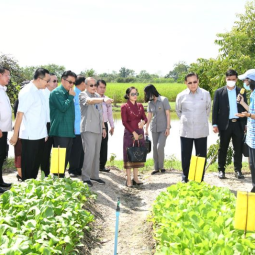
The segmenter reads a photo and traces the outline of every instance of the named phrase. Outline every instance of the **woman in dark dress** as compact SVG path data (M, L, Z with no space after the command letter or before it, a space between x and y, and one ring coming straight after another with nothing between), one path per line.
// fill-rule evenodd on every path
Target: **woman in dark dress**
M125 128L124 133L123 152L124 168L126 169L127 179L126 186L130 187L134 184L143 184L138 179L138 168L144 167L144 163L136 162L129 162L127 156L127 148L133 146L133 141L139 141L140 146L145 146L143 126L146 124L147 120L144 110L143 105L139 103L136 103L137 99L138 93L137 89L135 87L131 87L126 90L126 94L123 98L127 99L127 103L123 104L121 108L121 114L122 122ZM133 179L131 182L131 170L133 167Z

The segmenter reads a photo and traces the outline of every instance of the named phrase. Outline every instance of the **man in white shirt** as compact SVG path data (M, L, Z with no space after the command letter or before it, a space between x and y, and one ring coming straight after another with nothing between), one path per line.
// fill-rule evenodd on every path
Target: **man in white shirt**
M50 80L46 88L42 90L43 95L45 100L46 105L47 119L47 128L48 138L44 145L43 154L42 153L41 164L41 170L44 172L45 176L48 176L50 172L50 160L51 150L53 146L53 137L51 137L49 136L50 126L50 116L49 99L51 91L55 89L58 85L58 80L57 76L53 73L50 73Z
M41 159L43 152L44 144L47 139L47 130L46 126L47 122L47 114L46 110L45 101L42 93L42 89L45 89L50 80L50 76L49 71L43 68L40 68L35 71L34 79L21 90L19 94L19 103L17 115L14 129L14 133L10 141L11 145L15 145L18 139L18 135L21 140L22 146L22 160L21 164L22 174L22 181L32 178L36 179L41 161Z
M7 95L6 91L6 87L8 84L10 80L10 72L7 68L0 66L0 193L4 193L6 190L1 187L9 187L12 185L4 182L2 176L2 168L4 160L6 155L7 143L7 139L8 131L11 131L12 127L12 111L9 98Z

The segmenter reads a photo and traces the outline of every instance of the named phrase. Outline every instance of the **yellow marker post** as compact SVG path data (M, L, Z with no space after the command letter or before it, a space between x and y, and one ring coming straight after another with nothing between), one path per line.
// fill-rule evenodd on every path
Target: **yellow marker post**
M255 231L255 193L244 192L238 191L237 194L237 199L235 217L234 228L240 230L244 230L244 236L246 236L246 232L249 231Z
M61 148L57 147L59 148L54 148L52 149L51 160L51 167L50 172L54 174L58 174L59 177L59 174L64 174L65 167L66 149L67 148Z
M188 179L191 180L198 182L201 182L202 180L204 168L205 163L205 159L204 157L192 156L191 159L189 171L189 174Z

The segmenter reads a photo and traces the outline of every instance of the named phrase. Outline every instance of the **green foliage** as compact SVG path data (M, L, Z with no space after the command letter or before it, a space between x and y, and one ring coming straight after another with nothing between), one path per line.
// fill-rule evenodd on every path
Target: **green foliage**
M114 103L125 103L126 101L124 98L125 92L128 87L133 86L137 88L139 93L138 100L138 102L144 102L144 88L149 84L145 83L134 83L130 84L126 83L108 83L107 86L106 91L106 95L109 97L114 99ZM176 97L178 93L179 93L186 88L186 85L182 84L174 83L161 83L157 84L154 84L158 91L161 95L166 97L172 102L176 100Z
M31 254L78 254L76 247L83 245L79 242L84 235L83 231L88 228L88 224L93 221L93 216L87 211L83 209L84 204L88 199L93 197L88 187L79 181L74 181L68 178L61 179L48 177L44 179L42 175L42 180L29 180L21 185L16 185L9 191L4 193L0 198L0 254L8 255Z
M216 142L216 143L211 145L208 149L207 152L207 162L209 162L207 166L207 167L212 164L216 162L219 148L220 144L219 145L220 140L218 138ZM234 153L232 143L230 143L229 148L228 146L226 161L226 166L230 165L232 163L233 153Z
M12 56L8 55L0 55L0 65L1 65L9 69L11 74L11 78L10 82L7 87L7 93L9 97L12 106L15 102L18 96L19 88L20 90L20 85L25 79L25 77L21 68L18 64L17 60L15 60Z
M184 61L180 61L174 65L174 69L168 73L165 77L166 78L173 78L174 82L183 83L184 81L185 75L188 73L189 67Z
M242 239L243 231L235 230L233 224L235 209L236 199L229 189L216 187L203 183L190 182L186 184L179 183L168 187L166 192L161 192L154 203L152 211L152 220L154 224L154 237L157 243L157 247L156 254L168 255L181 254L185 254L189 255L194 254L213 255L217 254L222 255L228 255L239 254L246 255L255 254L255 234L251 233L247 234L247 239Z
M34 75L34 72L39 68L43 68L47 69L50 73L55 73L58 78L59 82L64 71L66 71L65 67L64 66L60 66L55 64L46 64L48 65L34 66L30 66L22 68L23 70L24 75L27 80L32 80Z
M116 157L116 154L112 153L111 153L109 161L110 161L111 166L114 166L114 162Z
M189 71L194 71L199 75L200 81L200 86L212 93L217 89L222 86L226 85L225 78L225 74L227 70L231 68L236 70L240 74L241 74L255 66L255 36L254 38L255 30L255 0L247 3L245 7L245 13L237 15L238 19L233 27L230 32L222 33L217 35L218 39L214 42L220 46L219 52L219 56L215 59L203 59L199 58L196 63L191 63ZM242 82L239 80L238 85L242 87Z

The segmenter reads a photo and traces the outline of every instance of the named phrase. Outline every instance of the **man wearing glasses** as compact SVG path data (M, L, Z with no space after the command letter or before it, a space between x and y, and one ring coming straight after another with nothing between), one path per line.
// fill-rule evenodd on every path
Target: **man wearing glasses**
M2 168L6 154L7 146L7 141L8 131L11 131L12 127L12 109L11 107L9 98L6 92L6 87L8 84L10 80L10 71L6 68L2 66L0 66L0 193L4 193L6 191L3 187L9 187L12 185L8 183L5 183L2 177Z
M75 137L74 126L75 116L74 103L74 99L75 93L73 87L76 81L77 76L74 72L70 71L66 71L62 74L61 81L61 85L59 86L51 92L49 100L50 106L50 123L51 121L50 133L49 135L53 137L54 147L66 148L66 152L65 167L66 168L68 161L69 161L72 147L73 139ZM64 177L66 175L61 173L60 177Z
M99 94L96 93L97 87L96 81L93 77L88 77L85 81L86 86L86 90L80 93L79 98L80 102L81 114L81 134L84 151L84 162L82 170L82 179L84 183L91 187L93 186L92 181L101 184L105 184L105 182L99 178L99 167L101 142L102 138L106 138L106 128L104 124L103 116L102 103L104 102L108 104L112 104L113 100L107 97L101 98Z
M181 151L181 157L183 173L182 178L182 182L188 182L188 178L189 172L190 162L193 146L195 144L196 155L202 157L206 158L207 152L207 137L209 134L209 126L208 122L210 114L211 106L211 98L209 92L199 87L199 82L198 75L194 73L189 73L185 78L185 84L187 85L187 89L178 94L176 100L176 112L180 120L180 129Z
M49 99L51 91L53 91L58 85L58 80L57 76L54 73L50 73L50 80L47 86L44 90L42 90L45 101L46 110L47 114L47 132L49 135L50 129L50 116ZM48 138L44 145L43 156L42 154L41 170L44 172L45 176L48 176L50 171L50 159L51 149L53 145L53 138L49 136L48 137Z
M49 71L43 68L40 68L35 71L34 78L31 82L24 87L19 93L18 100L19 98L19 104L17 112L13 135L10 140L10 144L15 145L18 139L18 135L21 140L22 148L21 160L22 179L23 181L32 178L36 179L41 161L45 141L47 140L47 130L46 126L47 122L47 117L45 101L42 92L43 89L45 89L50 80Z

